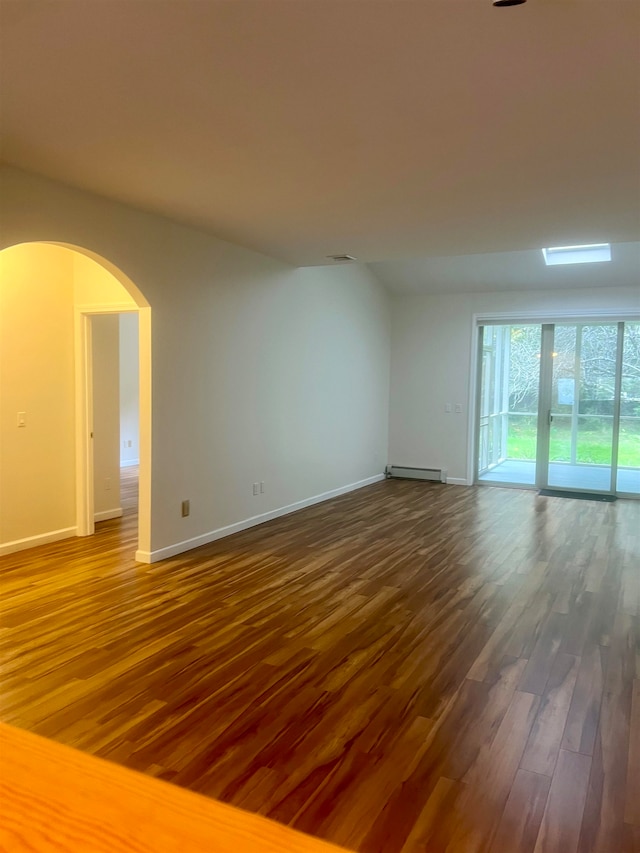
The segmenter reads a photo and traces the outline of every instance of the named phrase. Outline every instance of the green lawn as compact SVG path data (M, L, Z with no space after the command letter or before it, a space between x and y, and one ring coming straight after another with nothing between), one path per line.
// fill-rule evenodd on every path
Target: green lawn
M577 461L581 463L600 464L611 464L611 421L594 421L592 425L579 425ZM536 424L534 418L510 418L507 452L508 457L514 459L535 460L536 450ZM619 466L630 467L640 467L640 421L622 419L619 439L618 462ZM565 421L557 419L552 426L550 445L550 461L570 461L571 434L569 420Z

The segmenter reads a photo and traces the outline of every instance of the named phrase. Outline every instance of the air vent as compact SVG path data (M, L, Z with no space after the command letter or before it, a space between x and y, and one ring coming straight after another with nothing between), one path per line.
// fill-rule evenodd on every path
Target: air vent
M353 262L358 259L348 254L335 254L337 255L332 255L326 256L330 259L336 262Z

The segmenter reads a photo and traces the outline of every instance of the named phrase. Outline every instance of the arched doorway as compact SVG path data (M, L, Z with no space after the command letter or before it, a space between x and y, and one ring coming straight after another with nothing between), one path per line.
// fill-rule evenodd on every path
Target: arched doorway
M0 465L0 500L9 511L3 512L4 529L0 529L0 553L8 553L74 535L89 535L94 531L93 490L91 322L96 315L136 312L139 320L139 458L138 559L150 551L151 465L151 308L137 286L116 266L90 250L66 243L39 241L19 244L0 250L0 307L5 367L0 375L0 396L6 413ZM7 414L15 408L18 414L15 426Z

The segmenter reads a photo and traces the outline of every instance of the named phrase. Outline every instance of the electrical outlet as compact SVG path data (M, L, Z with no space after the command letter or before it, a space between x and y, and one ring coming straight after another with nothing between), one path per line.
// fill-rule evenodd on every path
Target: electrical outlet
M181 506L181 514L183 518L189 516L190 514L190 501L188 500L183 500Z

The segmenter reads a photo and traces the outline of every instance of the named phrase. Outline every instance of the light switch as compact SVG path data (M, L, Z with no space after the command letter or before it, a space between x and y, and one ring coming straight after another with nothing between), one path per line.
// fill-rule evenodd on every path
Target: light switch
M462 411L462 404L460 403L456 403L455 406L455 412L457 413L461 413Z
M26 427L26 413L24 412L18 412L17 415L17 427L22 428Z
M445 413L451 413L452 411L452 404L450 403L446 403L445 406Z

